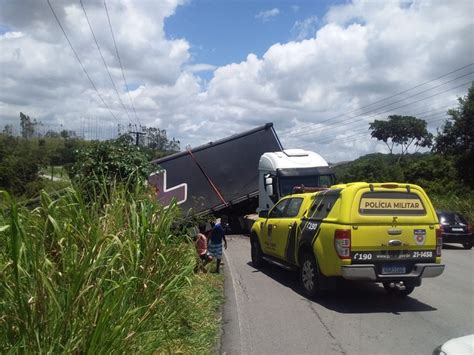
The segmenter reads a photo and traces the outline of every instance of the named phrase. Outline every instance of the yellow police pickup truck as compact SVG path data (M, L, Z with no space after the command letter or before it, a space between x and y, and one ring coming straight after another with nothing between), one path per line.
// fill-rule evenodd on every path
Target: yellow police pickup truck
M322 291L333 288L338 278L381 282L387 291L398 296L405 296L411 293L415 287L420 286L422 278L439 276L444 270L441 260L442 240L440 228L435 211L428 197L421 187L409 184L389 183L372 183L360 182L336 185L326 190L310 193L306 192L293 194L283 198L269 211L259 211L259 217L253 225L250 238L252 263L257 268L262 267L265 262L270 262L289 269L298 270L301 283L305 294L311 298L318 296Z

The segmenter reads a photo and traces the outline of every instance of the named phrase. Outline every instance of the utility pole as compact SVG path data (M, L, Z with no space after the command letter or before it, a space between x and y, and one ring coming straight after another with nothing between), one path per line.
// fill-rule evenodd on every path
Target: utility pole
M128 133L133 134L137 135L136 136L136 138L135 143L137 147L139 144L139 139L140 135L145 135L145 133L143 132L135 131L131 131Z

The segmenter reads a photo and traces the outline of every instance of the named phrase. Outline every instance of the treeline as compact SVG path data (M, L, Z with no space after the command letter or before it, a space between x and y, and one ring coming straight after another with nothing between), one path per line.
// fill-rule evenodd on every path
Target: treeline
M333 168L336 174L338 182L345 183L358 181L377 182L383 181L388 182L406 182L420 185L429 193L438 195L453 194L461 195L472 192L472 188L463 183L458 177L458 172L452 159L446 157L438 154L430 153L418 153L406 155L400 160L400 155L396 154L390 154L376 153L363 156L352 162L338 165Z
M62 170L70 175L78 173L78 169L73 168L79 159L93 151L104 153L92 153L95 160L92 164L100 164L101 160L113 159L118 156L104 152L109 151L122 150L132 146L135 153L127 156L139 156L141 160L148 162L153 159L176 152L180 150L180 142L174 138L168 138L166 130L153 127L140 127L137 146L136 134L128 133L133 127L119 127L121 134L117 139L105 141L95 141L85 140L74 131L68 130L54 131L50 130L43 134L37 131L38 121L20 112L20 119L21 135L14 137L12 125L6 125L0 135L0 188L7 191L15 196L22 196L28 198L37 196L40 190L45 188L50 191L64 187L64 182L49 181L41 177L41 172L45 172L49 176L54 174L54 167L61 166Z

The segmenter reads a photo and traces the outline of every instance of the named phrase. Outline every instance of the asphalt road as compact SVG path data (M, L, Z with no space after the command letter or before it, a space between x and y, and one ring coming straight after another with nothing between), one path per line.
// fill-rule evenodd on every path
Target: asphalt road
M446 265L446 271L438 278L428 279L407 298L399 299L387 295L380 285L368 283L345 283L340 290L321 300L311 301L302 296L296 274L268 264L262 271L253 268L250 259L250 244L247 236L229 236L224 262L226 301L224 309L221 353L232 354L431 354L436 347L448 339L474 333L474 250L464 250L455 246L443 248L443 261Z

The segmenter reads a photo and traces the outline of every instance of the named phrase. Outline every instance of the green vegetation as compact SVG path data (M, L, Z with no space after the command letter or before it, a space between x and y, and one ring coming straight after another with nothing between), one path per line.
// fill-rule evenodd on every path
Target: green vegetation
M462 212L470 221L474 223L474 191L458 179L458 173L452 160L441 155L430 153L405 155L401 160L399 155L377 153L364 156L352 162L334 167L338 182L353 182L357 181L378 182L382 181L389 182L405 182L417 184L423 187L433 201L436 208Z
M388 151L392 154L395 146L401 146L401 153L400 158L407 153L412 144L418 149L424 147L431 147L433 138L433 135L427 131L427 124L424 120L411 116L390 115L386 121L382 120L376 120L369 125L372 137L384 142L390 150Z
M449 110L448 113L451 117L446 123L437 137L434 149L434 151L453 160L458 173L458 178L467 185L474 189L474 96L474 82L470 88L467 95L463 98L459 98L459 104L458 108Z
M97 196L103 195L102 189L108 189L116 182L126 182L128 187L134 188L138 183L146 180L154 167L149 163L151 159L150 155L145 153L139 146L130 145L127 140L122 138L115 141L97 142L92 143L88 148L80 150L76 155L75 162L72 166L70 175L74 183L81 186L81 188L86 194L88 200L97 198Z
M54 185L39 176L41 172L51 176L50 164L61 165L66 168L73 163L75 151L91 143L75 139L73 140L66 140L59 138L36 138L26 139L5 134L0 134L0 188L4 189L16 196L21 196L28 198L38 196L40 190L47 187L49 188ZM55 169L55 177L59 171ZM60 188L65 184L60 183Z
M95 201L87 204L81 190L70 188L56 200L44 191L41 195L40 205L33 210L22 207L6 192L2 192L0 208L0 339L0 352L49 353L126 353L184 352L203 353L210 351L217 334L216 308L222 301L222 279L210 274L193 274L197 259L193 244L182 240L190 239L173 231L173 222L180 216L176 206L165 209L154 202L146 191L138 186L133 189L118 185L108 189L101 189L100 204Z
M144 183L151 169L149 162L152 158L168 154L179 146L178 140L167 141L166 131L150 130L148 146L135 146L130 136L124 135L117 140L104 142L88 142L75 138L73 132L49 133L42 138L35 137L35 121L22 114L22 137L13 137L11 127L6 127L0 137L0 189L6 190L0 192L0 352L25 353L210 353L216 341L220 324L215 312L223 301L223 280L219 275L194 273L198 261L194 246L186 231L193 218L181 216L177 205L166 209L157 204L151 191L147 190ZM71 180L56 181L43 177L41 173L50 176L70 176Z

